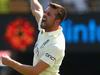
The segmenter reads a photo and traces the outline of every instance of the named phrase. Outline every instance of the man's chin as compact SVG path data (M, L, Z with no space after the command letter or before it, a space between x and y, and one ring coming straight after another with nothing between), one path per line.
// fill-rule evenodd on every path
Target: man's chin
M43 26L40 27L43 29L45 29L45 27Z
M41 28L45 29L46 25L47 24L43 24L42 23Z

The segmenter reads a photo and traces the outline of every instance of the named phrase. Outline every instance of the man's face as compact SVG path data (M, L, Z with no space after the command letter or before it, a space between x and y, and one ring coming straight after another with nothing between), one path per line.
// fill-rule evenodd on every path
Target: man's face
M47 6L49 7L45 10L42 22L41 27L44 29L48 29L49 27L49 29L53 27L55 24L56 19L55 19L57 12L58 11L54 9L49 6Z

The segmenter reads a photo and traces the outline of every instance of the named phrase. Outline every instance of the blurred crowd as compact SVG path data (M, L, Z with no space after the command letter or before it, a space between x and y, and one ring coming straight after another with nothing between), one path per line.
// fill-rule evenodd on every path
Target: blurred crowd
M46 8L49 2L55 2L64 6L65 7L67 12L72 13L85 13L93 11L94 12L99 12L100 8L99 10L100 6L100 0L39 0L42 5L43 5L44 9ZM18 12L16 13L21 12L27 13L30 12L30 8L29 1L31 0L0 0L0 13L8 13L13 12L15 13Z
M55 2L64 6L65 7L67 12L72 13L77 13L82 14L80 13L94 12L99 12L100 8L100 0L41 0L44 5L45 5L44 1L50 1L48 2L52 1L50 2Z
M28 1L30 0L0 0L0 12L1 14L14 13L20 13L18 12L22 13L26 13L29 12L30 8L29 7L29 2Z

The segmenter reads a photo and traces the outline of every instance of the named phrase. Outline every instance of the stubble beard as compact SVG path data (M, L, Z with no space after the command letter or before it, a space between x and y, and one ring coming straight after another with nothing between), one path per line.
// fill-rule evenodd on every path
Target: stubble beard
M46 22L42 22L41 24L41 28L45 29L46 27Z
M47 22L46 24L47 18L44 16L42 20L41 27L41 28L45 29L47 24Z

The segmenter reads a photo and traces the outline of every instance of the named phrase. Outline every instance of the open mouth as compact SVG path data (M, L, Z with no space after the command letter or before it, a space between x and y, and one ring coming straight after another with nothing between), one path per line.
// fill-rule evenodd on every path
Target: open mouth
M46 26L46 22L47 20L46 16L43 16L42 21L41 28L42 26L42 28Z
M46 24L46 18L43 18L42 20L41 27L43 28Z
M46 17L44 15L42 21L43 22L47 21L46 20Z

